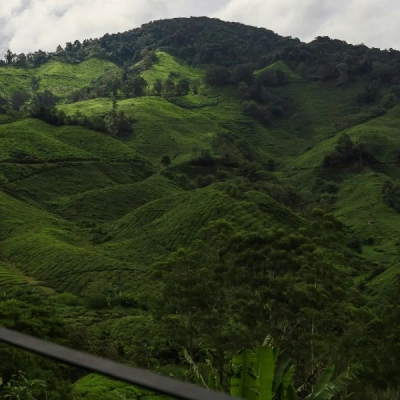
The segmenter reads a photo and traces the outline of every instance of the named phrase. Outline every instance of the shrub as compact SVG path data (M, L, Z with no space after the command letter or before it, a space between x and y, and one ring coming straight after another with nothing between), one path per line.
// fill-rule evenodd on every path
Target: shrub
M171 160L169 156L168 155L164 155L161 159L161 164L165 166L169 166L171 164Z
M217 66L218 67L214 67L207 70L205 75L204 78L205 83L211 86L223 86L229 83L231 79L231 75L229 70L225 67Z

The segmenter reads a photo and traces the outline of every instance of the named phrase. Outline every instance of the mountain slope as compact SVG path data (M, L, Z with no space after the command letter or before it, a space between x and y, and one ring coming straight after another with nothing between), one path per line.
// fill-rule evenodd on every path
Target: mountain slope
M50 301L63 326L62 341L83 350L195 381L182 363L182 347L205 372L212 356L223 386L228 387L231 355L243 347L253 347L269 334L280 339L297 366L296 379L305 380L316 365L334 363L347 371L353 359L365 367L354 389L356 400L397 388L397 370L393 374L390 353L397 351L380 336L384 324L386 337L397 337L395 321L399 244L399 127L400 107L398 52L381 51L321 37L308 44L261 29L204 18L156 21L138 29L70 45L53 53L31 55L26 65L0 65L0 284L5 296L20 296L33 306L36 294ZM91 380L83 378L76 386L82 399ZM16 90L24 90L27 95L22 104L15 104ZM0 299L5 321L18 321L5 315L10 304ZM46 89L59 97L58 101L50 96Z

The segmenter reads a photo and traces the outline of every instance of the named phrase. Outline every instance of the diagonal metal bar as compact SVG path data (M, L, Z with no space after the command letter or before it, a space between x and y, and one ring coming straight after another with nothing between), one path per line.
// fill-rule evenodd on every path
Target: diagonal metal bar
M226 394L212 391L150 372L140 369L132 367L106 359L88 354L30 336L11 330L4 328L0 328L0 341L55 359L61 362L74 365L151 390L181 399L194 400L238 400Z

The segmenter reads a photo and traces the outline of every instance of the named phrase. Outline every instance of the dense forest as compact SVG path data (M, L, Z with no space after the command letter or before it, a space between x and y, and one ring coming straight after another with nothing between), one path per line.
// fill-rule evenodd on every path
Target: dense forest
M0 325L90 353L248 399L254 399L254 391L241 384L246 370L269 360L270 388L260 370L254 371L260 396L277 399L400 399L398 306L400 199L400 52L355 45L322 36L308 43L263 29L201 17L154 21L130 31L58 46L55 52L14 53L9 49L0 64ZM151 399L163 396L0 344L0 399Z

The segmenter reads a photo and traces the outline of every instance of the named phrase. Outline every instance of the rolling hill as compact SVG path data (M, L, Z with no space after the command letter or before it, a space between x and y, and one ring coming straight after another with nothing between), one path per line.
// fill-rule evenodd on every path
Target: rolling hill
M323 364L334 362L344 370L354 361L365 367L354 387L359 399L373 391L379 395L396 387L397 378L389 374L392 365L385 357L390 351L375 326L389 323L395 310L378 306L394 302L398 277L400 215L397 195L400 136L398 132L400 113L398 52L379 51L322 37L308 44L261 29L202 18L157 21L133 31L84 42L80 49L47 54L44 61L0 66L0 286L4 295L33 305L37 294L50 302L65 331L57 340L98 354L196 382L182 359L183 342L202 371L206 371L213 354L225 390L228 384L229 358L237 349L260 342L267 333L279 338L297 363L299 383L315 365L314 355ZM93 375L73 373L77 399L90 398ZM384 349L377 362L370 350L374 340ZM371 377L374 361L381 366L375 381ZM206 326L219 326L218 334L211 335ZM16 100L22 91L26 96L20 105ZM37 325L27 331L40 334ZM396 326L387 335L396 338ZM227 328L218 325L217 313Z

